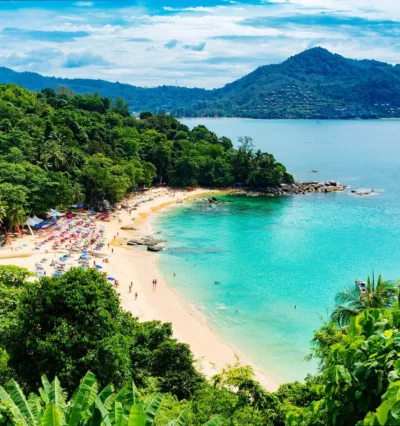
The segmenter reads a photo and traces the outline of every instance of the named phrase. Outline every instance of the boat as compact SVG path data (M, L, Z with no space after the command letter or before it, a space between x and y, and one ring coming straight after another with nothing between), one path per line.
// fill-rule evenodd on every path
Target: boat
M366 286L367 286L366 282L362 281L356 279L355 282L356 285L360 292L360 293L364 293L366 290Z

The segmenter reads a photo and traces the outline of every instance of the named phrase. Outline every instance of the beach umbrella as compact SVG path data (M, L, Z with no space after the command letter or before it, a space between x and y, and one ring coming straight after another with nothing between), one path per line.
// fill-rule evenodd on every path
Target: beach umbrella
M97 270L98 269L102 269L102 266L100 265L96 265Z

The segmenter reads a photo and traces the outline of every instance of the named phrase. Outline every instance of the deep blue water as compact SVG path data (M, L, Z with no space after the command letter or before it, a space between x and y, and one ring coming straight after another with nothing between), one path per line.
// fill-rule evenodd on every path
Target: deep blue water
M377 196L357 197L346 194L319 194L273 198L226 196L214 207L198 202L161 214L154 225L167 238L169 250L162 253L159 261L169 283L199 309L220 335L240 349L251 360L280 382L304 378L305 373L315 371L315 365L302 361L308 353L313 331L321 324L321 318L332 308L335 294L358 279L365 278L373 269L388 279L400 278L400 121L286 121L197 119L183 121L190 127L202 123L219 135L225 135L236 141L238 136L252 136L256 147L271 153L301 180L315 180L336 179L355 188L374 188L384 190ZM309 174L312 169L319 170L317 174Z

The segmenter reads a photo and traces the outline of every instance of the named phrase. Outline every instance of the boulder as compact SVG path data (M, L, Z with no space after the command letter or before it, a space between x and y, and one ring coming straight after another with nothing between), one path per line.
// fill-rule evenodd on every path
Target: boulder
M158 252L163 250L164 248L164 247L157 245L153 245L155 246L149 246L148 245L147 250L153 252Z
M138 240L129 240L127 244L127 245L131 246L140 245L144 245L144 243L142 241Z

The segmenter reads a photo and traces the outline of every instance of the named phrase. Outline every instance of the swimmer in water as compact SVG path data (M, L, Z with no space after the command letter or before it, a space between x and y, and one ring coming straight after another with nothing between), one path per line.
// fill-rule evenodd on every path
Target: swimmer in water
M298 306L294 305L294 309L297 309L297 307Z

